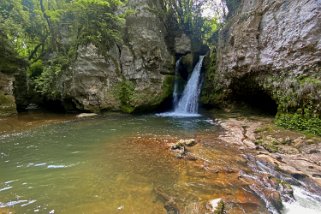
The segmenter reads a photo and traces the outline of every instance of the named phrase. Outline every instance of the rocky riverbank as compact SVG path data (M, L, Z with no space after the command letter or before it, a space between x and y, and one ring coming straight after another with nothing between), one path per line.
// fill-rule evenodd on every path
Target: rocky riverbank
M277 127L274 125L272 120L260 118L253 119L245 118L230 118L219 120L220 125L226 130L224 134L219 137L222 141L230 144L234 144L238 145L239 149L248 149L252 150L257 158L267 163L271 164L278 169L297 178L313 180L321 186L321 154L321 138L319 137L306 135L302 133L288 130Z
M321 139L317 137L276 127L273 123L273 119L269 117L239 115L227 118L227 114L219 114L215 122L223 128L219 133L207 134L198 133L194 139L178 139L168 136L139 137L136 142L158 142L171 152L173 156L191 166L197 178L199 173L204 173L204 188L215 185L219 188L241 187L249 192L250 196L243 192L228 194L228 190L224 190L224 194L213 193L212 198L195 205L192 212L185 207L180 207L179 199L159 189L154 190L164 202L164 206L169 212L174 210L185 213L209 212L217 208L217 213L242 213L241 208L248 213L269 213L285 213L290 209L289 204L295 203L294 188L299 187L313 194L317 194L321 189L320 170L321 157L320 155ZM213 200L221 203L218 207L210 205ZM263 200L266 210L259 206Z

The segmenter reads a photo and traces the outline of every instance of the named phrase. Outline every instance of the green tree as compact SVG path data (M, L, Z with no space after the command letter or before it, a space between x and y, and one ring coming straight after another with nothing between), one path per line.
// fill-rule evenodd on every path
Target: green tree
M168 14L172 14L176 20L181 29L195 41L201 40L206 42L206 40L210 38L212 34L216 31L218 26L217 17L205 17L203 13L204 9L207 4L211 4L211 0L164 0L164 6L168 12Z
M30 64L29 75L31 76L37 90L43 93L47 93L60 71L68 68L71 62L75 59L77 51L79 45L85 45L92 43L96 45L102 53L106 52L113 44L121 42L121 33L124 20L120 15L116 14L117 8L124 3L120 0L51 0L47 1L41 0L0 0L0 24L1 34L0 39L1 45L7 49L11 46L11 52L22 58L27 59Z

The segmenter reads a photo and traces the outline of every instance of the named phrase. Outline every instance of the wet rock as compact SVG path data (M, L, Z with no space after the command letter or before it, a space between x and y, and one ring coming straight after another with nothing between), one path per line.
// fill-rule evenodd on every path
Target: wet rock
M180 159L181 159L189 160L194 161L198 159L192 154L188 152L187 153L186 147L191 147L195 145L196 145L196 143L195 139L181 139L175 143L170 147L172 151L174 151L176 153L176 157Z
M178 208L175 204L175 203L169 201L165 203L164 208L166 209L166 213L169 214L178 214L180 213Z
M193 154L189 153L186 153L184 157L182 157L186 160L191 161L196 161L197 160L197 156L196 158Z
M196 202L189 204L185 207L183 212L181 213L188 214L195 214L206 213L209 211L206 208L206 206L204 202Z
M180 159L185 157L186 153L186 150L184 146L180 147L176 149L175 148L176 157Z
M169 195L164 191L160 188L158 187L154 189L154 190L159 200L160 200L164 203L164 207L166 211L167 214L179 214L180 212L180 210L177 205L175 201L174 197L173 197Z
M195 139L186 139L188 140L184 140L184 144L189 147L191 147L195 145L196 145L196 143Z
M292 186L288 183L284 181L280 180L279 183L278 189L281 195L284 199L286 201L292 201L294 199L293 190Z
M272 189L266 188L265 188L259 184L261 183L255 183L251 185L250 184L250 189L254 192L265 202L266 206L270 212L275 213L279 213L280 209L281 211L283 207L282 200L280 193Z
M195 144L196 146L196 142L195 139L181 139L178 141L173 145L172 145L171 149L176 150L174 149L178 149L185 146L190 147L194 146Z
M280 193L276 191L274 191L270 192L268 195L267 193L267 198L277 210L282 210L283 207L281 195Z

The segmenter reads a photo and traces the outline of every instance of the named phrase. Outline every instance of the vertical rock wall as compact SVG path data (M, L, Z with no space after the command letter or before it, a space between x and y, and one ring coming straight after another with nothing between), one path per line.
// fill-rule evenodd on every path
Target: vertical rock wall
M13 87L14 77L9 75L4 74L0 72L0 116L6 116L17 113L16 112L16 105L14 96L13 91Z
M209 68L207 78L214 87L206 89L206 101L210 104L223 104L239 95L249 98L258 91L268 95L277 103L279 112L292 112L309 110L316 116L321 116L321 16L321 0L242 0L237 14L229 20L225 27L221 32L220 39L216 55L217 59L215 65Z
M128 4L129 8L134 9L135 13L127 16L123 44L115 44L114 47L107 52L100 54L95 46L91 45L79 48L78 52L78 56L72 67L61 76L58 86L62 92L62 99L71 101L77 109L91 111L112 110L128 112L143 110L145 108L151 109L157 106L171 94L173 68L174 58L168 50L165 40L166 30L157 13L162 10L161 5L158 1L140 0L131 0Z

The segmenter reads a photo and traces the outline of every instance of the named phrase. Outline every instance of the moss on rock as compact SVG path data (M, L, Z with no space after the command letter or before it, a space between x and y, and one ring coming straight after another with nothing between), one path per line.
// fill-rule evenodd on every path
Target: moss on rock
M119 99L121 104L120 109L123 112L127 113L131 113L134 111L135 107L133 105L132 107L131 101L133 97L134 93L134 88L135 88L132 82L124 80L116 85L115 90L115 96Z
M5 95L1 90L0 92L0 116L7 116L18 113L17 112L16 109L16 105L14 97L10 95Z

